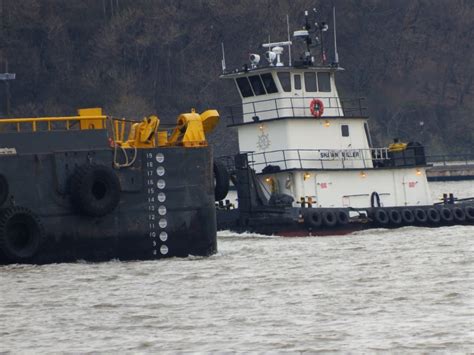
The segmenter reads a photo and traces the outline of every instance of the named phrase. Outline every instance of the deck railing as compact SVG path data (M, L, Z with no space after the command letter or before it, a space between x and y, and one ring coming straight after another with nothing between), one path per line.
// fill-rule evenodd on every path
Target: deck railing
M445 154L441 155L431 155L427 156L427 161L434 166L466 166L464 165L473 166L474 164L474 154Z
M283 97L227 106L227 115L234 124L238 124L243 122L243 117L246 116L255 120L260 119L264 116L267 118L298 117L312 117L310 110L309 105L315 96L301 96L297 97ZM333 112L333 114L326 114L327 116L362 117L367 116L367 109L364 105L364 98L341 98L335 97L324 97L318 98L324 102L324 108L325 112Z
M91 129L100 128L96 126L98 122L101 129L104 127L107 116L103 115L98 115L94 116L75 116L53 117L22 118L8 118L0 119L0 128L6 125L13 125L13 131L20 132L23 130L29 130L35 132L41 130L45 130L49 131L61 129L69 130L74 129Z
M384 162L389 160L388 148L372 148L368 149L295 149L279 150L256 153L253 152L248 154L249 165L257 171L266 170L273 170L268 166L277 166L281 169L287 170L290 169L323 169L346 168L371 168Z

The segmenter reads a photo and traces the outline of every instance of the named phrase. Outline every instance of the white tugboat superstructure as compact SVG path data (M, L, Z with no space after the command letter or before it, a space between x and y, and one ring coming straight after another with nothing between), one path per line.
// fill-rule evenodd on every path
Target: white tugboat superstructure
M373 147L363 99L346 100L340 97L336 85L335 74L345 69L340 67L336 48L333 63L326 65L326 53L321 45L321 61L317 64L311 52L311 29L306 11L306 24L304 29L294 32L294 40L306 42L306 49L300 61L284 62L284 46L290 53L293 42L289 41L262 44L268 51L263 55L269 65L261 66L259 54L250 54L250 64L231 72L225 72L224 61L222 78L234 81L241 98L241 106L231 108L232 126L237 129L239 148L242 158L236 159L234 179L239 193L237 204L240 210L237 223L240 229L260 230L271 233L292 229L289 224L302 224L311 231L323 227L348 226L350 216L364 217L367 223L373 221L383 226L394 225L423 224L432 217L435 224L442 213L433 207L426 174L427 166L423 146L417 142L401 143L397 140L386 147ZM315 24L321 38L328 27L325 23ZM218 211L218 223L220 218L228 225L228 215ZM272 228L271 223L282 225ZM252 170L248 175L244 169ZM267 229L263 224L270 224Z
M300 205L301 200L310 201L317 207L371 207L371 193L377 193L382 206L428 205L432 203L425 170L426 166L424 159L415 160L415 154L397 159L390 158L389 147L372 147L367 117L364 113L361 99L346 101L340 98L336 85L335 74L343 69L335 65L315 65L311 62L286 67L280 58L282 50L281 43L266 43L263 47L278 49L275 62L266 67L258 67L255 63L241 71L223 74L220 78L234 80L242 100L242 122L232 125L237 128L240 152L249 153L249 159L262 182L268 186L267 191L287 194L294 198L293 206ZM296 31L300 38L304 31ZM310 109L316 104L319 110Z

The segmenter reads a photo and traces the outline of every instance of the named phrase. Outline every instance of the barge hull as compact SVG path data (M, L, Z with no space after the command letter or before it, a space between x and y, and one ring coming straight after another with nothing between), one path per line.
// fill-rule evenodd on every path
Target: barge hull
M1 157L1 173L7 184L8 194L2 204L0 223L3 233L0 237L0 263L29 263L40 264L81 260L92 261L101 261L113 259L128 260L142 260L193 255L207 256L217 252L211 148L207 147L184 149L180 147L164 147L142 150L127 149L116 152L109 147L48 152L37 151L33 152L29 149L17 149L19 154ZM112 211L100 216L93 216L81 210L73 198L74 178L84 166L91 170L102 166L119 180L118 203ZM39 240L32 253L21 253L21 247L27 247L31 240L24 240L18 244L15 240L22 232L15 229L15 218L25 217L39 226L31 234L30 238ZM120 163L134 161L130 166L119 169L111 167L114 159ZM20 217L9 217L13 213Z

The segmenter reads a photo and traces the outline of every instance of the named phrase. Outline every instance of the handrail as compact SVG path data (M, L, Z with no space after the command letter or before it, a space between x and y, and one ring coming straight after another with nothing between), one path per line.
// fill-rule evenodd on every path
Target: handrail
M47 122L47 130L50 131L54 128L50 125L54 122L66 122L66 130L69 130L71 128L70 123L72 121L76 121L80 122L83 121L100 120L104 121L109 117L104 115L92 115L90 116L82 115L80 116L71 116L49 117L23 118L4 118L0 119L0 125L5 124L16 124L16 131L19 132L21 131L21 124L27 123L31 123L31 128L33 132L37 132L37 125L43 122Z
M308 164L315 163L319 163L321 169L329 168L329 163L334 162L342 164L342 168L351 167L347 162L364 162L362 168L367 168L382 164L385 161L394 160L390 157L388 148L384 147L382 148L354 149L290 149L267 151L257 153L253 152L248 153L249 157L249 165L253 168L264 166L265 167L273 165L281 165L281 168L288 169L294 162L298 163L293 166L300 169L311 168L315 166L310 167Z
M48 117L26 118L0 118L0 124L9 123L22 123L37 122L58 121L87 120L96 119L100 119L104 120L109 117L104 115L100 115L98 116L75 116L53 117Z
M463 165L461 166L470 165L474 165L474 154L443 154L441 155L430 155L426 157L428 162L436 166L444 166Z
M274 118L282 118L282 111L291 111L291 117L312 117L309 113L309 102L316 96L299 96L297 97L282 97L267 99L232 105L226 107L233 124L237 124L242 122L244 116L250 115L253 117L274 112ZM361 117L366 115L367 108L362 104L365 98L341 98L337 96L332 96L328 97L318 97L322 100L327 100L329 104L326 104L325 109L332 109L337 110L337 116L346 117ZM263 106L267 104L267 108L260 108L256 106ZM303 110L306 112L302 115L297 113ZM268 103L272 107L268 108ZM308 104L302 103L308 101ZM352 105L347 103L353 103Z

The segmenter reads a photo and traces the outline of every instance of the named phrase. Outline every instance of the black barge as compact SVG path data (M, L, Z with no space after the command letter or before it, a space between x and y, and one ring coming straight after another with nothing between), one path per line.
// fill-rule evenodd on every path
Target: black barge
M184 257L190 255L207 256L216 252L216 222L215 215L212 152L205 139L205 133L213 129L218 120L218 111L210 110L200 115L194 112L180 115L176 127L170 132L160 129L159 117L151 116L139 121L116 119L103 115L101 109L82 109L77 116L1 120L0 175L0 263L33 263L38 264L84 260L88 261L123 260L148 260L166 257Z

